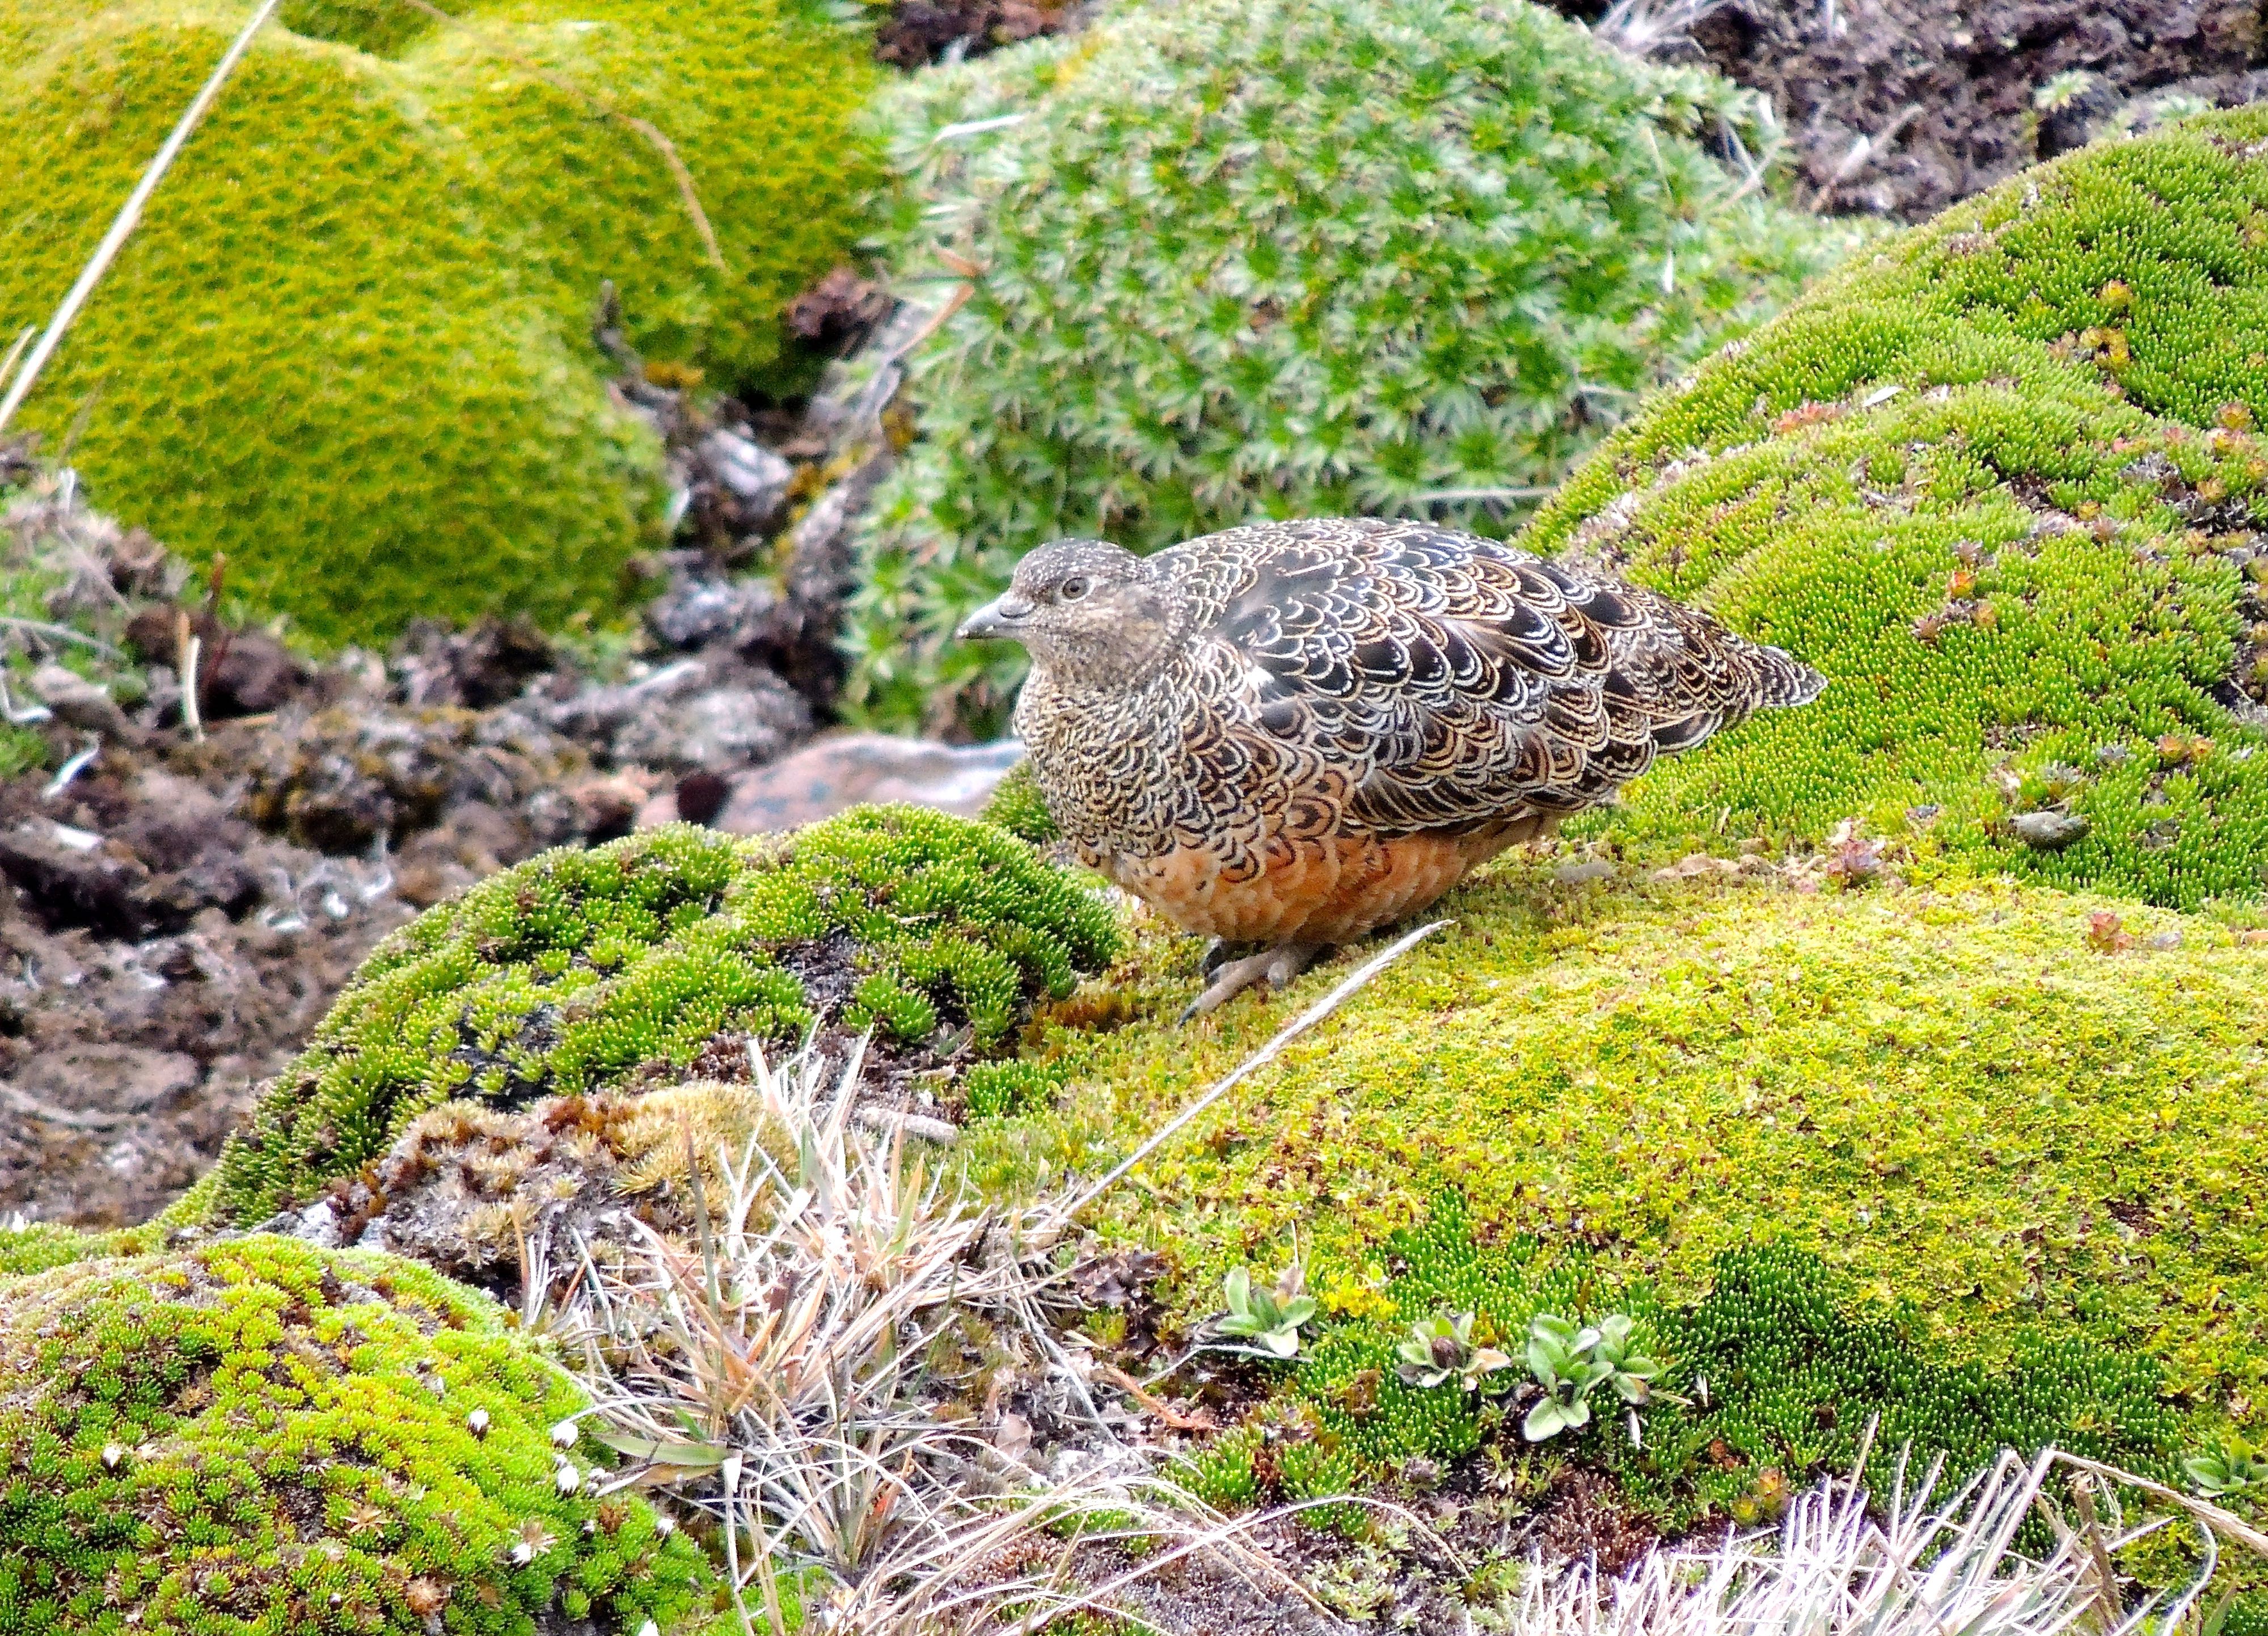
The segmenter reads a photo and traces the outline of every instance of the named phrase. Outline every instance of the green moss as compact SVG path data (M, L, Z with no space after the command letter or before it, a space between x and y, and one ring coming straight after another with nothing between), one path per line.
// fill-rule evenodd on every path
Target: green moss
M2180 907L2260 895L2268 866L2268 761L2257 727L2268 687L2268 608L2259 536L2268 449L2251 429L2268 409L2268 115L2253 112L2198 121L2132 144L2097 146L2014 181L1867 257L1694 375L1617 433L1540 514L1531 542L1606 556L1638 578L1705 602L1739 628L1790 646L1831 677L1823 699L1652 773L1602 829L1660 855L1729 834L1816 838L1845 816L1893 835L1926 820L1934 846L2049 881L2099 888ZM2087 833L2058 851L2028 846L2007 820L2052 800L2087 822Z
M983 810L983 819L1037 845L1044 845L1058 838L1058 833L1028 760L1018 763L1001 781Z
M61 1636L144 1631L204 1636L332 1628L419 1636L432 1629L519 1636L563 1617L629 1632L650 1616L666 1630L705 1625L713 1602L706 1564L681 1535L665 1537L642 1501L561 1493L549 1428L585 1406L566 1375L507 1333L499 1308L411 1264L256 1235L187 1252L72 1266L0 1286L0 1632ZM565 1456L588 1472L587 1450Z
M507 1104L618 1085L651 1065L683 1068L714 1035L733 1030L792 1044L821 1020L919 1041L941 1025L963 1030L977 1047L995 1046L1035 997L1061 997L1115 952L1116 926L1100 901L1016 838L988 826L912 808L859 808L785 840L736 839L690 826L670 826L588 851L560 849L498 874L392 935L374 951L296 1061L277 1078L223 1153L216 1183L194 1210L251 1223L376 1157L410 1116L451 1096Z
M872 75L858 36L792 0L674 6L633 0L482 5L466 27L426 26L409 7L308 0L289 12L317 38L269 27L247 57L25 409L23 424L58 440L85 416L72 455L107 510L151 528L195 563L225 553L232 588L323 643L386 638L410 616L521 610L549 622L617 606L630 556L655 536L663 497L659 452L649 430L609 402L589 319L602 279L622 290L631 338L732 386L788 386L778 319L796 288L836 262L858 233L862 148L848 124ZM0 3L0 333L44 320L240 19L232 8L141 1L65 13L25 0ZM711 268L663 156L603 105L666 132L688 166L718 238L725 268ZM563 76L588 94L555 90L531 70Z
M1501 1411L1453 1385L1422 1390L1398 1379L1395 1348L1417 1320L1473 1312L1476 1341L1519 1353L1531 1318L1543 1311L1589 1320L1619 1310L1638 1318L1645 1351L1665 1363L1634 1448L1618 1405L1550 1445L1614 1476L1626 1498L1670 1527L1740 1508L1768 1470L1798 1485L1818 1472L1850 1470L1873 1426L1870 1477L1886 1492L1904 1450L1944 1455L1952 1483L1985 1468L2005 1447L2032 1455L2049 1444L2172 1481L2184 1428L2154 1361L2078 1337L2020 1333L2003 1365L1940 1361L1911 1312L1867 1310L1816 1256L1783 1243L1732 1248L1716 1257L1707 1294L1697 1302L1666 1304L1616 1278L1611 1262L1583 1249L1544 1251L1534 1239L1476 1243L1460 1195L1439 1198L1425 1224L1391 1234L1381 1252L1395 1273L1357 1316L1330 1327L1298 1367L1290 1385L1316 1425L1318 1450L1369 1484L1397 1474L1412 1455L1443 1461L1471 1453L1489 1431L1504 1429ZM1233 1448L1211 1463L1233 1477Z
M1113 1232L1170 1251L1186 1270L1185 1301L1203 1301L1232 1264L1279 1261L1296 1230L1320 1293L1350 1310L1385 1272L1374 1249L1447 1186L1462 1190L1483 1232L1589 1244L1618 1275L1656 1281L1667 1301L1697 1298L1719 1253L1752 1242L1778 1242L1817 1254L1868 1299L1910 1304L1926 1339L2003 1365L2022 1330L2077 1335L2159 1360L2171 1390L2207 1406L2268 1404L2268 1348L2252 1318L2268 1301L2260 1198L2268 1197L2268 1017L2257 1000L2268 954L2211 920L2124 909L2139 947L2104 954L2088 942L2104 900L1999 882L1802 894L1783 887L1639 881L1563 888L1538 866L1503 865L1443 904L1456 919L1144 1167L1148 1190L1103 1202ZM1092 1035L1079 1009L1039 1021L1035 1055L1071 1075L1052 1137L1002 1133L1018 1164L1098 1164L1160 1124L1345 973L1336 962L1268 1002L1241 1001L1195 1029L1170 1023L1194 985L1195 940L1152 939L1115 977L1130 1026Z
M1012 645L950 645L956 620L997 591L1022 552L1055 536L1101 536L1144 551L1261 515L1432 513L1499 530L1512 500L1555 480L1642 389L1783 300L1853 238L1735 183L1704 151L1722 128L1768 143L1744 94L1708 73L1638 63L1536 5L1457 0L1190 0L1111 11L1085 32L916 77L884 98L902 187L891 247L907 279L974 276L968 298L913 360L909 389L921 434L876 500L862 542L850 696L875 719L916 722L955 707L977 724L997 716L1022 665Z
M1061 1087L1060 1074L1037 1064L1015 1060L975 1065L964 1075L963 1085L969 1116L981 1119L1014 1116L1047 1109Z
M162 1229L146 1227L92 1234L55 1224L35 1222L18 1227L0 1229L0 1277L30 1274L83 1262L155 1250L162 1239Z
M383 59L398 57L405 46L442 26L437 20L400 0L286 0L276 15L279 27L308 39L336 42Z

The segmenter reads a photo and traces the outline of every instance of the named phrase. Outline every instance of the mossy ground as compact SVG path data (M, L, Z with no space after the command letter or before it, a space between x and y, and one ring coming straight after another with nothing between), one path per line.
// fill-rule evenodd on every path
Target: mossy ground
M1455 921L1163 1151L1100 1209L1110 1233L1168 1250L1185 1275L1178 1300L1202 1312L1235 1263L1271 1270L1299 1247L1329 1308L1368 1311L1388 1277L1380 1246L1455 1188L1484 1240L1527 1234L1683 1300L1703 1293L1719 1253L1756 1241L1815 1251L1866 1301L1910 1302L1926 1338L1949 1354L2002 1362L2026 1328L2152 1355L2183 1400L2257 1424L2268 1396L2268 1350L2257 1323L2268 1277L2260 1201L2268 1191L2268 1013L2257 1001L2268 955L2214 920L2116 905L2144 943L2107 954L2088 941L2104 900L2005 881L1962 880L1806 894L1782 884L1645 880L1558 885L1543 863L1507 861L1442 904ZM1003 1123L978 1142L975 1162L995 1180L1084 1162L1155 1127L1345 973L1335 963L1267 1002L1245 1000L1191 1028L1171 1020L1196 984L1197 941L1155 934L1094 992L1042 1013L1026 1052L1068 1073L1058 1112ZM2179 932L2179 947L2149 948L2157 932Z
M617 284L633 342L732 387L784 387L781 310L856 240L865 151L849 122L873 76L860 36L799 0L671 6L637 0L474 5L463 27L431 23L409 6L302 0L255 43L24 409L21 425L63 443L107 510L148 527L197 564L225 554L231 588L321 642L384 640L412 615L522 611L552 623L618 605L629 558L655 536L663 498L659 446L644 427L609 402L589 322L602 279ZM27 0L0 3L0 334L44 320L242 18L232 6L139 0L63 11ZM716 232L724 267L712 266L661 152L608 109L648 121L676 146Z
M0 1631L28 1636L112 1636L129 1630L211 1636L289 1631L521 1636L565 1618L629 1632L650 1617L670 1631L703 1626L712 1610L711 1580L701 1554L632 1498L594 1499L589 1478L563 1492L550 1428L585 1406L566 1374L505 1330L501 1309L413 1264L254 1235L194 1250L89 1261L0 1284Z
M2022 1332L2005 1365L1942 1361L1906 1313L1868 1308L1817 1256L1784 1243L1735 1247L1717 1256L1705 1296L1666 1301L1581 1248L1548 1247L1530 1237L1478 1243L1462 1195L1445 1191L1417 1225L1392 1233L1379 1249L1391 1273L1359 1313L1330 1324L1283 1374L1286 1395L1193 1456L1192 1477L1214 1501L1251 1503L1268 1486L1295 1498L1321 1498L1406 1480L1413 1463L1473 1456L1515 1489L1538 1487L1545 1470L1570 1459L1611 1476L1626 1501L1660 1526L1682 1531L1710 1514L1753 1523L1812 1473L1849 1470L1864 1455L1878 1492L1887 1492L1906 1450L1942 1456L1955 1483L1989 1465L2004 1448L2033 1455L2048 1443L2162 1480L2175 1479L2184 1418L2162 1399L2162 1374L2153 1359L2075 1337ZM1661 1366L1631 1438L1629 1411L1609 1397L1586 1426L1532 1448L1517 1434L1519 1369L1509 1366L1473 1393L1454 1381L1428 1388L1400 1378L1396 1349L1416 1322L1469 1314L1474 1343L1518 1353L1537 1314L1595 1321L1611 1310L1631 1317L1638 1345Z
M1866 1312L1891 1310L1929 1357L2037 1378L2043 1344L2149 1360L2172 1408L2258 1433L2268 1406L2268 1344L2261 1339L2268 1185L2268 950L2246 938L2268 879L2268 607L2262 519L2268 459L2268 114L2216 116L2047 166L1866 256L1646 408L1548 502L1523 542L1591 556L1793 649L1831 678L1817 704L1755 720L1641 779L1623 804L1571 825L1574 839L1620 861L1614 881L1561 884L1545 862L1510 859L1442 905L1456 922L1174 1144L1108 1206L1112 1231L1172 1251L1186 1312L1205 1309L1228 1266L1305 1255L1327 1303L1358 1326L1403 1315L1390 1243L1454 1189L1488 1255L1532 1234L1544 1271L1506 1269L1498 1304L1580 1263L1594 1315L1616 1301L1698 1301L1728 1252L1816 1255ZM1111 997L1080 996L1032 1036L1031 1054L1068 1077L1057 1114L1005 1121L979 1151L998 1178L1085 1163L1155 1126L1344 971L1341 964L1190 1029L1167 1021L1195 984L1195 943L1157 933L1118 974ZM1878 842L1900 877L1843 889L1815 868L1802 890L1762 859L1814 852L1849 820L1861 878ZM2085 834L2058 851L2027 845L2012 820L2032 809L2084 819ZM1749 873L1657 880L1653 868L1691 852L1756 857Z
M2094 887L2183 908L2258 897L2268 881L2268 555L2259 534L2268 450L2257 431L2268 407L2268 117L2257 111L2201 119L2143 141L2098 146L2036 170L1860 259L1778 319L1713 359L1614 436L1545 507L1524 542L1602 556L1632 577L1707 605L1738 628L1791 647L1831 678L1816 705L1756 724L1735 742L1656 770L1619 812L1575 827L1669 856L1728 835L1816 840L1845 816L1889 836L1929 822L1933 846L2048 881ZM2086 834L2058 851L2027 845L2008 820L2049 806L2086 821Z
M1069 995L1079 976L1113 956L1117 930L1101 901L1021 841L995 828L910 808L862 808L782 838L739 839L675 825L590 850L560 849L500 874L415 921L379 946L318 1028L306 1053L275 1080L209 1178L175 1212L249 1224L373 1161L415 1114L454 1096L514 1107L545 1096L613 1088L647 1068L685 1069L715 1036L750 1035L792 1047L819 1023L873 1028L885 1041L995 1050L1035 999Z

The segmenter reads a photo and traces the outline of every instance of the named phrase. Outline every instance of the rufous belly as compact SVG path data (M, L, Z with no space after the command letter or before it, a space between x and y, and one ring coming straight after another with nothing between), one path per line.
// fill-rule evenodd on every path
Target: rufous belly
M1108 870L1115 881L1187 931L1236 942L1345 942L1419 911L1449 890L1472 868L1512 844L1551 828L1549 819L1524 819L1473 834L1430 833L1386 838L1358 836L1276 844L1269 865L1246 879L1231 878L1219 855L1201 847L1185 847L1152 859L1117 858Z

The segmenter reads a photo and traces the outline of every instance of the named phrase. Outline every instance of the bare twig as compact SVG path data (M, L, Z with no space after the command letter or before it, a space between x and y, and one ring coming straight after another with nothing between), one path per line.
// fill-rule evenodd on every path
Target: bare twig
M1073 1218L1121 1180L1167 1140L1251 1074L1271 1062L1293 1041L1332 1014L1378 974L1428 936L1451 924L1446 917L1413 930L1360 967L1325 996L1150 1137L1095 1183L1060 1209L1064 1219Z
M884 1135L901 1133L941 1146L951 1146L958 1142L961 1133L960 1127L946 1120L909 1111L871 1105L860 1108L856 1116L858 1124Z
M1426 504L1440 502L1481 501L1513 501L1543 497L1554 491L1550 488L1537 486L1450 488L1423 491L1410 497L1413 503Z
M1094 1372L1098 1380L1128 1394L1167 1426L1175 1430L1206 1431L1219 1429L1211 1416L1201 1412L1194 1415L1184 1413L1148 1390L1143 1383L1123 1371L1107 1364L1097 1364Z
M54 639L72 641L92 648L110 658L122 660L123 654L116 647L92 636L63 625L22 616L0 615L0 627L20 630Z
M194 742L204 741L200 704L202 640L195 632L187 609L176 609L176 631L183 721Z
M1874 135L1856 138L1827 181L1815 191L1809 208L1815 211L1822 210L1835 193L1888 151L1907 127L1925 111L1919 104L1907 104Z
M37 331L37 325L26 324L4 357L0 359L0 390L7 387L17 364Z
M215 100L258 31L276 10L281 0L261 0L188 106L120 210L110 228L66 295L0 402L0 431L4 429L32 389L63 337L139 222L148 201Z
M673 142L649 121L621 111L608 99L547 69L504 42L493 38L467 20L441 10L428 0L402 0L414 10L461 33L543 83L633 131L656 150L672 174L688 217L703 242L709 264L719 272L728 270L719 243L698 197L693 177Z

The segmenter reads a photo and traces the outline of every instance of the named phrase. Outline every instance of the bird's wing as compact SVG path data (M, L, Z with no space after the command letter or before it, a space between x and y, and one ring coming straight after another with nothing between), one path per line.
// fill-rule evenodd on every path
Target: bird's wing
M1816 691L1818 677L1784 654L1744 642L1707 615L1645 590L1591 576L1500 544L1418 523L1337 520L1252 526L1183 547L1188 586L1226 726L1313 753L1347 777L1347 816L1381 833L1479 829L1525 813L1571 812L1597 803L1662 754L1690 748L1758 704L1800 702Z

